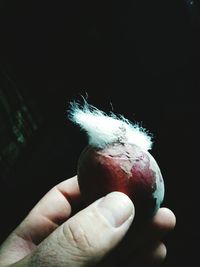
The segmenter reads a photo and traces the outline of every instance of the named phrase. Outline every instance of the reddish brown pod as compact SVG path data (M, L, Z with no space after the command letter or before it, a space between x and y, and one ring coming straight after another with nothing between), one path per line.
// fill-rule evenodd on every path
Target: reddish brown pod
M77 170L78 180L82 197L87 205L113 191L119 191L128 195L134 203L137 218L146 218L153 215L161 205L164 197L164 184L160 169L157 163L153 157L148 151L151 147L152 143L150 137L145 130L137 125L131 123L123 117L112 114L108 115L87 104L81 107L74 103L70 112L70 118L76 123L80 125L82 129L86 131L89 137L89 144L82 152L79 158Z

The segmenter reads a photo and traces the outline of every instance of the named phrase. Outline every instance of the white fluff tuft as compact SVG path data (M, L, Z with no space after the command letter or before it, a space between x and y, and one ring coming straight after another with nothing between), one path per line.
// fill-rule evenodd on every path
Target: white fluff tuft
M69 113L69 119L80 126L82 130L86 132L89 138L89 144L99 148L103 148L107 145L117 142L124 143L129 143L137 145L142 149L146 151L151 149L152 145L151 137L143 127L140 127L136 122L135 125L121 115L116 115L111 112L109 115L99 110L95 107L85 102L83 106L82 106L75 102L72 102L70 106Z

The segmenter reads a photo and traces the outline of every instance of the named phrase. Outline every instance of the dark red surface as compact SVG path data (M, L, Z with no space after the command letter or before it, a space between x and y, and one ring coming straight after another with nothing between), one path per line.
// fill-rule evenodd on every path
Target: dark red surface
M156 176L159 171L157 169L153 170L151 163L152 157L148 152L141 151L141 149L135 145L116 143L118 144L113 144L103 149L97 149L91 146L86 147L80 157L78 165L78 178L81 192L86 203L88 204L105 195L113 191L119 191L128 195L134 202L136 209L136 213L138 217L145 217L154 213L156 201L153 196L153 193L156 189Z

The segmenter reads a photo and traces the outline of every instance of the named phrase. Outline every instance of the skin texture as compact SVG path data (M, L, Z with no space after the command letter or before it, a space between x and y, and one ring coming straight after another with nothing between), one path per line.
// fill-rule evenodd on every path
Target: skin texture
M59 267L66 266L72 267L91 266L121 266L122 262L128 266L147 266L151 263L157 264L164 260L166 253L166 249L161 239L170 231L175 227L175 216L169 209L165 208L159 209L155 216L143 227L130 236L132 244L125 251L126 245L126 237L130 235L128 232L134 220L135 209L133 204L127 196L119 192L113 192L91 204L91 205L83 209L81 196L76 176L57 185L46 194L30 212L25 219L10 235L0 248L0 267L12 266L15 267L30 267L55 266ZM118 261L116 262L116 252L118 255ZM118 204L120 211L116 208L116 204Z
M90 145L85 148L81 154L78 164L78 179L82 195L86 203L89 204L101 197L113 191L119 191L128 195L133 202L137 210L137 214L136 215L138 220L145 219L151 216L156 212L163 200L164 194L164 182L158 165L149 152L143 151L137 146L132 144L114 143L102 149L96 148Z

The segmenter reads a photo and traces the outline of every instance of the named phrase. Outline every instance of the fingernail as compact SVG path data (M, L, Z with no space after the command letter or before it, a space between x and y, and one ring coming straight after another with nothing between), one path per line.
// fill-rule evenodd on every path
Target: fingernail
M134 215L134 206L132 202L129 198L129 197L122 193L118 192L112 192L103 198L99 203L98 207L100 212L113 227L118 227L120 226L127 221L130 217Z

